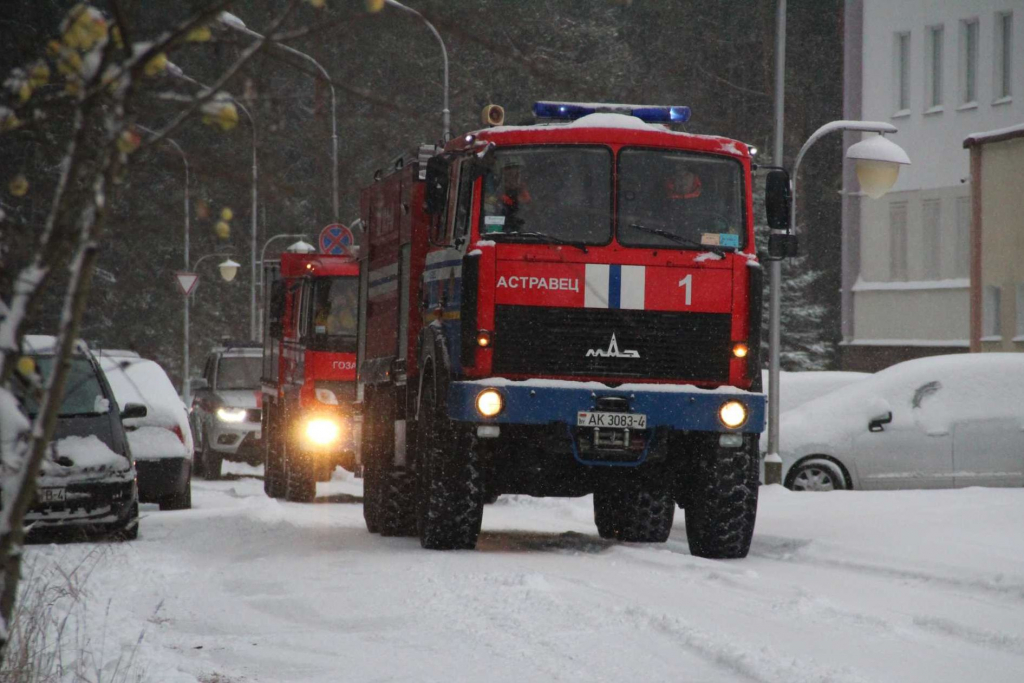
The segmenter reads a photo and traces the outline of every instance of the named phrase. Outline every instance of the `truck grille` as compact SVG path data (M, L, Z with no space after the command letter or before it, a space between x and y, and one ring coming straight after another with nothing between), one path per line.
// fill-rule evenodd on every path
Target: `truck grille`
M559 308L501 305L496 307L496 316L493 372L497 374L572 376L727 381L729 372L731 323L729 314L687 313L639 310Z

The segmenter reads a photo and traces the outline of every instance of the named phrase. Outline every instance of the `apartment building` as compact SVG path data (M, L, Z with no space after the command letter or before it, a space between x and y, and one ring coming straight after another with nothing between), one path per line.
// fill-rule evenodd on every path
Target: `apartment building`
M973 132L1007 128L1024 121L1024 0L847 0L845 8L844 118L890 122L900 130L891 138L908 152L913 164L902 169L894 190L877 201L860 194L851 163L844 167L843 191L842 364L844 369L873 371L914 357L967 351L970 347L971 227L972 216L969 154L963 143ZM844 146L860 141L862 135L847 133Z

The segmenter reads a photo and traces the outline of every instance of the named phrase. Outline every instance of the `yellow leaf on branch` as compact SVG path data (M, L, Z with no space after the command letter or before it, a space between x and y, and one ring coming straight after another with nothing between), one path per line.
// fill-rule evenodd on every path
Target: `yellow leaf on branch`
M8 185L8 189L11 195L15 197L23 197L27 194L29 187L29 182L23 174L19 174L12 179Z
M119 137L117 143L118 150L125 154L129 154L135 151L141 144L141 136L136 132L132 130L125 130Z
M224 207L221 212L221 219L224 221L228 221L232 220L233 216L233 211L228 207Z
M375 13L379 12L383 9L385 4L384 0L366 0L365 4L367 11L371 13Z
M322 9L326 4L326 0L306 0L311 6L317 9Z
M154 57L145 65L144 70L145 75L150 77L158 75L164 71L167 67L169 62L165 53L159 53Z
M38 88L48 83L51 73L47 64L43 61L39 61L30 68L29 73L29 84L34 88Z
M212 40L212 33L208 26L201 26L191 30L186 37L186 42L206 42Z
M230 226L227 222L223 221L219 221L215 224L214 228L216 236L221 239L227 239L230 235Z

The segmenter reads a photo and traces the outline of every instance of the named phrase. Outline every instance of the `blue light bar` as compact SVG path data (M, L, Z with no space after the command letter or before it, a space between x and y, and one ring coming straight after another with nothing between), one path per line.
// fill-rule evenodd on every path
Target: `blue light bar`
M690 119L691 111L688 106L646 106L622 104L588 104L565 102L540 101L535 103L533 109L536 119L559 120L575 120L594 113L614 113L634 116L648 123L685 123Z

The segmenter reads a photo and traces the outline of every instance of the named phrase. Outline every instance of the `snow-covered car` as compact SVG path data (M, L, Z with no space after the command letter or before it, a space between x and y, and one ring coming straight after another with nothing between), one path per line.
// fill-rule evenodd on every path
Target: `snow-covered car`
M871 373L840 371L781 371L780 376L780 414L785 412L820 396L860 380L870 377ZM769 385L769 372L766 368L762 373L762 385L767 393Z
M784 485L795 490L946 488L973 486L1024 487L1024 354L989 353L936 356L903 362L783 413L780 423L780 444Z
M25 522L32 532L51 530L114 533L129 540L138 536L139 506L136 472L130 447L121 418L144 417L147 411L144 405L128 403L119 414L118 403L100 367L84 343L78 342L73 356L53 440L38 477L36 501L26 515ZM45 379L53 368L56 339L50 336L27 335L23 343L24 360L19 362L19 372ZM39 407L20 376L11 383L23 411L31 418Z
M252 465L262 465L264 457L261 439L261 392L262 346L250 344L218 346L209 353L201 378L192 379L193 398L191 410L191 424L196 448L199 454L196 460L196 470L208 479L220 478L223 459L246 462Z
M162 510L178 510L191 508L191 477L193 458L193 441L189 425L187 409L161 366L154 361L140 358L136 355L121 355L111 352L100 353L98 359L119 404L137 403L147 406L146 417L125 419L124 424L131 450L136 462L140 502L157 502Z

